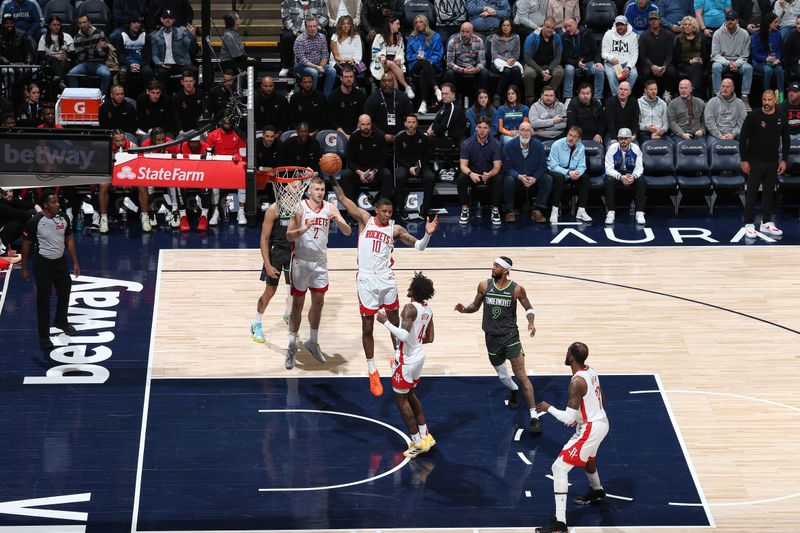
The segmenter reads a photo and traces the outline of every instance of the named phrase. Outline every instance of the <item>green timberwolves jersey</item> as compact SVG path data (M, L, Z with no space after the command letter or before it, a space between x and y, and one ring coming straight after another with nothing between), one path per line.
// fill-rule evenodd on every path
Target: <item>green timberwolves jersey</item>
M517 331L516 307L514 299L514 294L516 283L512 281L503 289L497 287L493 279L489 279L487 285L487 292L484 298L483 307L483 322L482 326L485 333L491 335L507 335Z

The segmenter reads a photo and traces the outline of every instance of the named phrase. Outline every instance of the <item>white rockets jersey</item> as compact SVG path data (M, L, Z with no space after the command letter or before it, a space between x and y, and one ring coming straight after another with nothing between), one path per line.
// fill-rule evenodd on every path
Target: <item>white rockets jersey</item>
M307 261L320 260L325 259L327 256L330 216L329 209L330 205L327 201L323 201L319 210L314 210L310 205L309 200L305 199L300 204L302 211L302 226L307 224L312 227L294 241L294 253L297 258Z
M603 407L602 395L599 378L597 371L587 366L582 370L576 372L574 376L583 378L587 385L587 391L581 400L579 414L581 423L594 422L606 418L606 413Z
M386 226L381 226L376 223L374 217L370 218L359 237L358 246L358 266L359 274L391 275L392 253L394 246L393 229L394 221L390 220Z
M424 358L423 341L429 324L432 318L432 311L430 307L416 302L411 302L416 309L417 313L416 317L413 322L406 341L400 343L399 347L401 364L410 365Z

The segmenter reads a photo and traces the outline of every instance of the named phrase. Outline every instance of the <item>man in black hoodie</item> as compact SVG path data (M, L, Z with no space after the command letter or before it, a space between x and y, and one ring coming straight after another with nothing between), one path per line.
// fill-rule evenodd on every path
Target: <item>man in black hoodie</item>
M568 131L574 126L580 127L582 132L582 140L593 140L603 144L606 133L607 122L604 110L602 104L597 100L592 97L592 88L589 83L583 82L578 89L578 98L572 99L567 109L567 121L566 130Z
M607 132L611 132L606 137L606 147L617 142L616 138L612 138L620 129L625 128L630 129L632 133L639 131L639 106L637 101L631 97L631 85L626 81L619 83L618 92L616 96L611 96L607 101L605 107L605 111L607 122ZM632 137L632 142L635 142L636 138L635 133Z
M327 104L324 94L313 87L313 77L309 74L303 74L300 79L300 90L295 90L289 101L289 125L292 126L301 122L307 122L311 129L311 135L316 136L317 132L324 127L327 120Z
M348 142L346 155L347 167L342 170L341 179L341 186L346 196L357 204L358 193L362 187L379 186L380 190L380 197L391 200L393 191L393 174L386 165L387 152L383 132L373 127L371 116L363 113L359 118L357 131L352 134Z
M169 97L163 93L163 84L158 80L151 80L149 83L145 92L137 98L137 134L141 136L146 134L149 135L152 129L158 127L162 128L167 132L172 132L172 115Z

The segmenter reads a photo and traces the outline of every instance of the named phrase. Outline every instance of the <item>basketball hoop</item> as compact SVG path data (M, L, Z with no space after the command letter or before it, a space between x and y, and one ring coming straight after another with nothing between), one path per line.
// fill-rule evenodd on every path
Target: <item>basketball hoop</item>
M294 215L306 189L309 181L315 174L312 168L294 166L282 166L258 172L266 178L266 181L272 183L273 188L279 212L280 218L289 218Z

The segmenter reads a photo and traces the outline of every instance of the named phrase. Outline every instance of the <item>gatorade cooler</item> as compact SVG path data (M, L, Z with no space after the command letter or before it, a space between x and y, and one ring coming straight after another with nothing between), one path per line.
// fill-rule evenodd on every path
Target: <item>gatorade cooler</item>
M99 110L103 97L99 88L65 88L59 97L55 106L56 122L61 125L88 125L99 126Z

